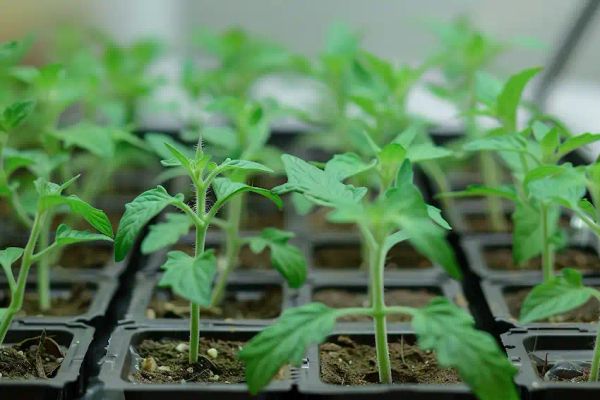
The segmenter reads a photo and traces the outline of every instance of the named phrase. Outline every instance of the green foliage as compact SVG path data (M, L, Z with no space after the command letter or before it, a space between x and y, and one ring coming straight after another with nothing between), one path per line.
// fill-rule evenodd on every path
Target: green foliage
M31 101L23 101L21 102L14 103L4 109L0 118L0 131L7 132L18 127L32 112L35 106L35 102Z
M58 246L64 246L77 243L93 241L113 241L112 236L85 231L80 231L74 230L68 226L64 224L60 224L56 230L55 239L54 243Z
M478 398L486 400L497 400L518 399L519 396L513 383L513 378L517 370L498 347L493 337L486 333L475 329L472 317L465 311L457 307L444 298L436 298L426 307L414 310L412 325L418 338L419 347L434 351L440 366L456 369L465 383L469 385Z
M148 235L144 239L141 246L141 250L143 254L148 254L156 252L162 248L174 245L178 242L181 237L187 234L193 225L193 223L187 215L183 214L168 213L166 216L166 221L155 224L150 227Z
M267 228L260 232L260 236L250 238L250 249L255 253L260 253L268 248L270 251L271 261L273 266L286 280L289 286L293 288L299 288L304 284L307 274L307 268L306 261L300 250L287 242L294 237L293 233L273 228Z
M269 190L252 186L242 183L233 181L227 178L216 178L213 183L213 187L217 200L214 205L217 209L221 207L230 199L234 196L246 192L252 192L258 194L271 200L277 207L281 208L283 204L279 196Z
M170 205L179 205L183 204L183 195L172 196L160 185L141 194L130 203L127 203L125 213L121 219L115 240L115 257L116 261L121 261L131 249L137 236L150 220L156 216L165 208Z
M308 346L321 343L333 330L338 312L320 303L311 303L287 310L283 313L276 323L266 328L256 336L238 353L238 357L246 363L246 379L250 393L255 394L265 387L283 366L288 364L299 366Z
M520 313L520 320L523 324L541 320L573 310L586 303L590 298L595 297L600 300L600 291L594 288L584 286L581 273L574 269L566 268L562 270L562 274L534 287L528 295L522 305Z
M195 257L190 256L184 252L178 251L170 251L166 262L162 267L165 272L159 283L159 287L168 287L177 295L193 303L203 306L209 306L211 300L212 282L216 272L216 259L212 251L206 251Z
M339 175L335 170L328 173L296 157L287 154L282 156L282 160L284 164L288 180L288 182L273 189L277 193L281 194L291 192L296 192L301 194L313 202L319 205L330 206L347 202L356 203L360 201L366 193L366 188L356 188L351 185L344 184L338 179Z

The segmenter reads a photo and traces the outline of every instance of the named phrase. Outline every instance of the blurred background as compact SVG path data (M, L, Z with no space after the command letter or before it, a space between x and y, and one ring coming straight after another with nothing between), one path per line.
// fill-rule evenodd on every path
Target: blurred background
M322 48L327 29L335 21L345 22L362 34L364 47L378 55L403 62L415 62L424 59L437 44L429 26L435 22L447 22L458 16L467 16L481 30L495 37L520 44L497 61L492 70L502 76L528 66L547 65L560 43L587 2L582 0L563 1L559 0L498 1L488 0L371 0L294 0L92 0L84 1L62 0L22 0L3 3L0 40L17 39L31 33L35 34L36 44L30 60L43 59L48 42L60 26L77 24L99 28L108 33L118 41L126 43L142 37L156 37L166 42L170 51L159 67L162 72L176 76L181 59L193 50L191 33L200 26L217 32L238 26L267 39L278 41L293 51L308 55L317 54ZM600 54L596 46L600 41L600 18L593 18L583 36L581 42L548 94L547 109L564 119L576 131L598 130L600 123ZM411 100L412 107L427 108L440 121L452 125L453 111L430 97L425 91L416 91ZM161 94L166 97L177 96L166 88ZM160 123L169 125L168 118L162 117Z

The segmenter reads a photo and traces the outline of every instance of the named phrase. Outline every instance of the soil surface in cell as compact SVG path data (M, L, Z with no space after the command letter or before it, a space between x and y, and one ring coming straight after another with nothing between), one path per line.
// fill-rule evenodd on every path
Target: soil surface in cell
M65 248L57 265L58 265L64 268L89 269L101 269L112 260L113 250L108 246L78 246L76 245Z
M188 364L188 342L169 340L156 341L152 340L145 340L135 348L141 358L138 365L139 369L130 378L133 382L146 383L174 383L199 382L229 384L241 383L245 381L245 371L244 364L238 359L237 354L245 343L240 341L232 341L208 338L200 338L200 356L197 364Z
M324 269L359 269L363 263L363 257L361 253L361 246L358 244L341 244L316 247L314 251L314 256L315 268ZM432 263L425 257L421 255L413 248L409 245L405 244L398 244L391 249L388 254L385 268L390 269L415 268L428 268L432 267Z
M555 256L555 269L560 270L564 268L574 268L583 271L600 270L600 258L591 250L583 248L576 248L572 247L557 252ZM506 270L510 271L527 270L542 270L541 258L537 257L531 260L522 266L515 264L513 260L512 250L509 248L492 248L484 250L485 261L491 270Z
M325 304L333 308L354 307L367 307L369 303L367 293L354 291L346 289L339 289L329 288L316 291L313 296L313 301L320 302ZM390 289L385 291L385 300L387 305L394 306L422 307L426 305L439 294L427 289L418 289ZM361 321L371 321L370 316L353 315L338 318L338 321L350 322ZM410 316L399 314L388 315L387 322L405 322L410 320Z
M0 372L2 379L44 379L51 378L55 376L64 358L65 350L50 338L43 335L42 336L27 339L20 343L7 346L0 348Z
M378 372L376 360L376 351L374 346L359 343L346 336L341 336L320 346L321 378L324 383L342 385L365 385L378 383ZM439 368L434 353L423 351L413 344L399 338L390 341L389 345L392 368L393 383L447 384L461 383L461 381L457 372L451 369Z
M248 296L244 296L244 293L233 290L227 291L224 299L220 306L214 308L201 310L201 318L231 319L270 319L278 317L281 311L283 296L282 291L280 287L273 287L258 293L254 292ZM189 301L173 296L167 291L159 291L154 294L150 305L146 313L149 318L189 318L190 308Z
M565 322L581 322L586 323L597 322L600 316L600 307L596 299L591 299L581 306L564 314L557 315L549 319L540 322L564 323ZM519 317L522 304L531 290L531 288L523 288L515 291L509 291L504 293L505 300L508 306L511 315L516 319Z
M77 284L70 287L68 291L57 293L52 293L51 302L51 309L42 311L39 306L39 297L37 292L34 287L26 292L22 309L19 316L54 316L59 317L79 315L87 312L91 303L92 303L95 291L88 288L84 285ZM8 293L0 290L0 307L7 307L10 301Z

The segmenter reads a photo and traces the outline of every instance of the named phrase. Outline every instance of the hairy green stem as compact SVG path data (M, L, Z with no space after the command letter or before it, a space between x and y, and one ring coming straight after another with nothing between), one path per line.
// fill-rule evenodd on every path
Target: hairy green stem
M554 253L552 244L550 243L550 239L548 219L548 209L545 204L540 205L540 209L542 232L542 265L544 281L546 282L554 277Z
M198 362L199 356L200 328L200 305L192 302L190 309L190 336L189 363L193 364ZM201 226L196 226L195 249L195 256L198 257L204 252L206 235L208 224L205 223ZM197 215L203 218L205 214L206 206L206 188L202 186L196 186L196 200L197 198L196 211Z
M492 154L487 152L482 152L479 154L480 166L484 184L492 187L496 187L501 183L498 174L498 164L495 162ZM502 205L502 200L497 197L491 196L486 199L488 207L491 225L494 231L506 231L508 227L506 222Z
M20 268L15 291L11 293L11 300L8 307L5 311L0 323L0 345L2 345L6 337L8 331L16 314L22 309L27 281L29 271L33 263L33 256L41 229L45 222L45 215L37 214L33 222L31 233L22 255Z
M386 315L386 310L384 294L384 277L385 251L382 244L378 244L376 247L371 249L371 263L372 301L373 316L375 333L377 361L378 365L380 383L387 384L392 384L391 366L387 336Z
M590 368L589 382L595 382L600 380L600 323L599 323L596 336L593 356L591 370Z
M226 239L225 240L225 264L224 269L220 272L218 280L213 291L211 303L213 307L218 306L221 302L224 296L229 276L232 270L237 266L241 244L239 232L244 195L240 194L231 199L227 206L227 226L225 230Z

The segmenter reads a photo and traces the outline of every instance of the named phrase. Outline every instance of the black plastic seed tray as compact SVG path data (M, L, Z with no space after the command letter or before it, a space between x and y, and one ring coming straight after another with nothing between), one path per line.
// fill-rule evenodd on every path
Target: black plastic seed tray
M501 333L511 328L528 328L554 330L564 329L566 327L575 327L584 331L588 331L595 328L596 320L592 323L580 322L538 322L523 324L518 321L518 315L513 315L507 303L505 295L523 289L527 289L531 288L540 282L540 279L535 277L526 277L522 278L517 278L501 280L481 280L481 286L485 301L492 315L499 327ZM600 278L584 278L584 286L600 287Z
M515 381L523 390L524 394L523 398L527 400L563 400L567 399L588 400L596 400L600 395L600 382L589 383L585 381L576 383L565 381L549 381L549 376L560 377L568 379L575 376L569 362L575 362L578 366L582 362L591 362L596 333L592 331L573 328L569 329L548 330L540 329L513 329L501 336L502 341L510 359L520 369ZM548 371L555 366L555 373ZM563 366L556 364L560 362ZM548 374L548 378L543 378Z
M396 276L385 281L385 289L387 293L399 289L415 292L419 291L426 292L432 297L443 296L449 299L462 308L469 310L468 302L459 283L446 276L442 275L427 277L407 273L403 276ZM321 291L330 289L339 290L346 293L367 294L367 281L360 277L352 276L334 276L317 272L313 272L310 278L310 282L304 285L300 290L300 295L298 299L298 305L306 304L315 300L314 295ZM373 321L339 321L337 325L338 329L358 328L373 331ZM407 328L410 322L396 322L388 320L388 326ZM389 303L389 298L386 302L387 306L398 305L407 305L406 303L398 304ZM424 304L414 305L417 306L426 306ZM343 306L351 306L346 304Z
M53 324L66 324L80 322L93 326L98 327L103 324L107 315L110 306L118 287L118 280L115 278L110 278L98 273L92 271L70 270L58 270L52 271L51 280L51 298L63 297L68 298L74 287L92 291L92 297L86 311L78 315L62 316L40 316L32 315L16 317L16 320L29 324L38 324L42 325ZM8 283L4 276L0 280L0 297L7 305L9 301L9 295L7 291ZM29 278L27 287L27 291L36 291L36 277L33 273Z
M99 378L103 386L103 399L135 400L139 399L148 400L162 400L170 396L179 400L216 399L238 400L255 399L277 399L283 394L291 392L295 369L290 369L282 380L272 382L259 396L250 396L246 384L200 383L145 384L135 383L129 377L135 371L137 356L134 350L135 346L145 339L152 339L159 340L164 338L188 341L189 331L186 323L166 323L150 327L123 326L118 328L113 334L100 373ZM229 340L236 340L247 341L260 330L253 327L219 328L202 324L200 328L202 336L207 336Z
M298 386L299 391L305 399L317 399L321 400L336 399L346 399L369 400L373 399L386 400L408 399L413 400L475 400L476 398L465 384L448 385L411 383L407 384L378 384L359 386L346 386L323 383L321 377L319 345L309 347L307 356L299 373ZM330 335L330 339L342 335L347 336L360 343L374 345L374 332L359 328L353 329L349 328L338 329ZM408 329L393 329L389 330L389 341L397 340L401 337L413 344L416 339L414 333Z
M512 248L512 238L510 234L494 233L467 237L463 238L461 242L469 267L476 275L482 278L493 279L524 279L533 278L542 279L542 273L541 269L502 270L491 268L486 258L486 251L492 251L496 249L505 249L509 252ZM583 229L573 235L570 243L570 247L581 249L595 254L599 254L599 246L598 241L587 229ZM600 259L596 268L582 271L585 276L600 276Z
M65 349L65 357L55 377L46 379L11 380L0 378L0 398L10 400L69 400L77 398L83 393L86 381L86 372L89 367L89 363L86 357L94 334L94 329L80 324L71 324L63 326L55 325L44 326L40 325L32 326L16 322L12 325L7 335L5 344L9 345L19 343L26 339L39 336L45 331L46 335L52 338Z
M260 319L256 318L248 319L216 319L209 316L201 316L203 322L216 326L264 326L270 324L284 311L292 307L297 303L298 291L288 287L276 271L268 270L267 271L244 273L244 271L234 272L229 278L226 290L226 296L241 302L249 302L256 301L265 296L273 295L276 290L281 297L279 314L272 318ZM158 318L149 311L149 307L154 297L163 301L170 301L174 297L169 289L158 288L157 285L163 274L148 274L140 273L136 278L136 284L129 307L122 324L132 323L140 325L149 325L169 323L181 321L181 319L171 318Z

